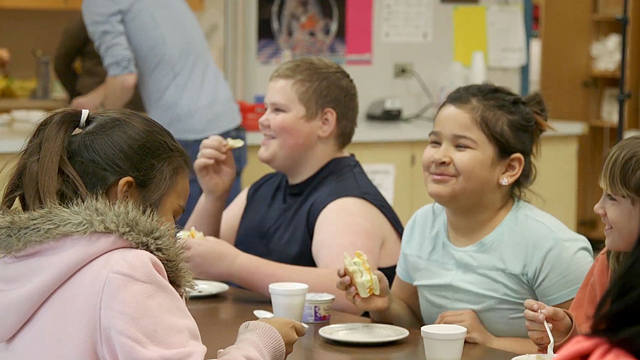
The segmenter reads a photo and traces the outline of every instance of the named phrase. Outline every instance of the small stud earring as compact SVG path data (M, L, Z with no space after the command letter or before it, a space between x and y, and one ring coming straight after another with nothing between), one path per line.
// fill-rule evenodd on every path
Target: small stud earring
M499 184L504 186L508 186L509 184L508 180L507 178L503 178L499 180Z

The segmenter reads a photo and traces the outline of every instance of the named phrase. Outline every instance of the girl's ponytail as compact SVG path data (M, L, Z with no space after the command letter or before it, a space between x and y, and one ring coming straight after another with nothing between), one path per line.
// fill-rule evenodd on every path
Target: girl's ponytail
M71 165L67 155L68 140L78 128L81 118L81 110L65 109L51 113L39 124L22 152L13 174L8 183L2 202L2 207L9 210L18 199L24 212L44 207L47 203L60 201L64 203L77 199L79 194L84 199L87 195L87 191L80 177Z

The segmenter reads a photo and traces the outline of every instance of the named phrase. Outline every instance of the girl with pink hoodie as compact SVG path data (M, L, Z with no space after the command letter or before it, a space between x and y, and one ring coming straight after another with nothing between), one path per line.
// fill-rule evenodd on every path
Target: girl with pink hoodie
M189 193L189 162L185 152L167 130L147 116L124 110L94 112L67 109L51 113L39 125L29 140L13 172L2 199L0 223L0 359L96 360L155 359L204 359L206 349L201 341L197 325L185 306L185 291L194 284L184 264L183 245L176 241L174 222L182 213ZM219 359L284 359L299 336L305 333L300 323L282 319L253 321L241 325L236 344L218 352Z

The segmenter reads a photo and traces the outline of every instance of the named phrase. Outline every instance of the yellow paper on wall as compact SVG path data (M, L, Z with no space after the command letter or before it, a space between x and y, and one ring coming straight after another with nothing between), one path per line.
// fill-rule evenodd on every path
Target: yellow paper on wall
M454 8L453 12L454 34L454 60L461 63L466 66L470 66L473 51L483 51L486 57L487 50L486 10L484 6L459 6Z

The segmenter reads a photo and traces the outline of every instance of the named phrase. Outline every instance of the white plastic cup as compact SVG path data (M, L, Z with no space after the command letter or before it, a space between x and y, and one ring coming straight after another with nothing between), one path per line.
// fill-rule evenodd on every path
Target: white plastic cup
M306 295L309 288L308 284L289 282L281 282L279 283L273 283L269 285L269 289L274 316L276 317L292 319L301 322L304 310Z
M425 350L426 360L461 360L467 329L463 326L447 324L434 324L421 327L421 333L423 340Z

